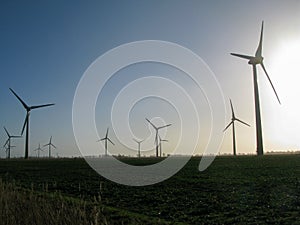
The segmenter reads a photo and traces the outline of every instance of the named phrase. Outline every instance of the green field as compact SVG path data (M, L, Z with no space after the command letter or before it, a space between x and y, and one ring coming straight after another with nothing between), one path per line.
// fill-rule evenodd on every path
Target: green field
M200 158L192 158L186 166L177 174L171 178L159 184L143 187L132 187L116 184L101 177L88 166L83 159L23 160L0 160L0 176L3 183L12 183L22 191L36 194L43 193L48 193L48 198L61 198L92 202L97 198L97 207L100 207L109 224L147 224L168 223L173 224L177 223L188 224L300 224L300 155L272 155L260 157L254 156L224 157L217 157L211 166L204 172L197 171ZM154 163L158 159L140 159L128 158L123 160L131 164L145 164Z

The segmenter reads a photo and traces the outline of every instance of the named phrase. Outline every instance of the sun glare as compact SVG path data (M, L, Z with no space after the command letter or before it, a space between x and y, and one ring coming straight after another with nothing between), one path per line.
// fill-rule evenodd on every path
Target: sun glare
M300 60L299 56L300 52L300 40L290 40L282 43L274 52L271 57L268 58L268 65L270 76L275 86L281 101L281 105L278 105L274 96L270 96L269 100L266 104L267 108L266 109L268 117L266 124L266 131L269 138L269 148L277 149L292 150L300 149L300 140L299 136L300 126L300 70L299 68Z

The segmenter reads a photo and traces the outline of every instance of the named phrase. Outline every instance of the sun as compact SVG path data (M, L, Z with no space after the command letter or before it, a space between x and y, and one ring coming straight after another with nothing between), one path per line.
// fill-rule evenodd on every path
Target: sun
M269 55L268 62L269 74L274 84L282 104L278 105L275 98L270 91L267 95L269 95L265 105L266 116L265 129L269 149L292 150L300 150L300 137L299 133L300 129L300 57L300 39L298 40L287 40L282 42L278 47L273 50L273 54Z

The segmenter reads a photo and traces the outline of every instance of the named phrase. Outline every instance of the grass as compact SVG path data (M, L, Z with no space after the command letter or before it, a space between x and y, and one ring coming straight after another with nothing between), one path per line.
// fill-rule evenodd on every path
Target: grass
M95 220L100 224L148 224L168 223L197 224L300 224L300 155L259 156L217 157L211 166L205 171L200 173L197 168L200 158L193 158L181 171L171 178L159 184L143 187L132 187L115 184L101 177L95 172L81 159L33 160L0 160L0 177L8 186L13 184L15 188L13 192L26 197L31 196L37 200L36 209L40 201L44 205L50 204L43 211L47 216L47 212L55 213L50 217L57 218L57 210L62 204L67 205L65 214L85 215L81 218L76 218L77 224L85 224L80 221L87 221L87 224L95 224ZM123 160L131 164L140 165L153 163L157 159L137 159L127 158ZM9 188L1 192L1 208L3 204L3 196ZM17 214L15 218L26 218L31 216L27 213L21 217ZM65 203L66 199L72 199L71 203ZM72 210L84 210L81 214ZM54 224L60 224L58 218ZM96 213L99 218L94 220ZM20 205L27 204L21 201ZM87 207L83 207L84 203Z

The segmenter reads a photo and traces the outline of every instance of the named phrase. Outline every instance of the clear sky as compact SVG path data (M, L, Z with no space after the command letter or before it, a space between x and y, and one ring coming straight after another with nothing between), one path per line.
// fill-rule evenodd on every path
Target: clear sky
M220 84L223 91L227 110L226 123L230 122L229 97L233 101L237 117L250 124L251 128L237 125L237 152L242 153L255 153L255 133L252 74L251 67L244 60L230 56L230 52L254 54L258 43L261 21L265 21L263 49L264 62L275 87L281 99L282 105L277 104L275 96L262 70L258 68L265 150L296 150L300 148L300 140L298 136L300 128L299 86L300 18L300 1L239 1L235 0L223 1L61 1L0 1L0 75L0 98L1 108L0 125L7 127L11 134L19 134L25 118L25 110L8 89L13 88L28 105L54 103L54 107L36 110L31 113L30 155L34 155L39 142L45 145L52 134L57 150L53 152L63 156L80 155L72 132L72 106L74 94L79 81L90 64L108 50L129 42L143 40L160 40L174 42L192 50L204 60L214 73ZM100 136L105 134L107 125L111 127L109 111L115 96L126 84L144 75L158 75L164 73L166 77L181 76L178 72L168 68L152 66L147 64L125 69L111 79L99 97L96 112L97 127ZM153 118L160 115L165 122L173 124L165 135L169 142L164 144L164 149L167 153L172 151L173 145L179 135L178 118L173 108L159 99L151 98L140 101L132 111L130 122L137 138L143 138L149 136L151 129L144 120L145 115ZM231 153L231 129L225 133L220 153ZM16 148L12 151L12 156L24 156L24 139L12 141ZM117 145L112 147L114 153L131 154L118 148L119 142L111 130L111 138ZM7 138L3 128L0 137L1 148ZM189 88L189 81L183 79L181 85ZM5 154L1 149L0 156L4 158ZM203 117L199 114L200 120L205 121ZM198 148L197 153L203 152Z

